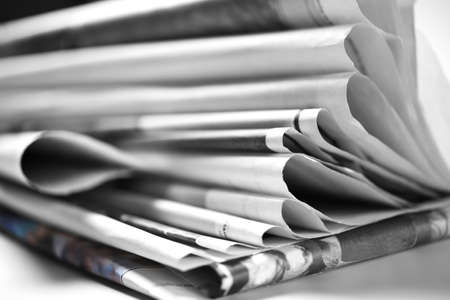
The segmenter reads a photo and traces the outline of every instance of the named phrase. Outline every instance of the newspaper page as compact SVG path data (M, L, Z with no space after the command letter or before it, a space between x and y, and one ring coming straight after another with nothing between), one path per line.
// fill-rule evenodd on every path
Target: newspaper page
M314 108L321 107L326 108L339 123L345 133L363 150L372 161L393 172L427 186L443 190L449 189L443 177L425 176L424 170L428 170L427 163L405 126L388 104L377 88L365 77L353 74L340 74L311 78L217 86L182 88L117 88L80 91L54 91L41 94L34 92L14 92L15 96L4 95L4 106L11 110L11 115L5 115L5 122L13 116L22 115L18 120L9 122L16 123L35 118L50 119L47 109L51 108L53 112L66 118L69 114L82 119L84 124L87 116L92 117L107 114L125 114L183 112L216 112L221 111ZM367 105L371 106L373 111L383 111L385 122L380 122L377 116L367 112ZM38 110L32 103L42 103L46 103ZM59 104L61 96L66 100L64 107ZM368 135L361 124L373 135ZM435 171L425 173L431 176ZM29 111L22 114L24 108ZM414 167L413 162L421 168ZM370 89L370 97L366 94ZM184 120L180 116L180 123ZM34 106L34 114L31 113ZM392 147L394 151L385 145Z
M198 256L196 249L183 244L174 242L133 227L111 218L49 197L6 182L0 182L0 204L18 213L23 214L47 224L79 235L104 244L113 247L156 261L180 270L186 270L209 264L211 260Z
M311 157L301 154L283 155L208 155L149 152L136 150L132 153L141 160L145 171L151 174L156 174L162 176L167 176L177 179L195 181L201 183L284 197L294 197L307 202L316 199L343 199L365 203L375 203L392 206L401 206L407 203L403 200L387 193L363 180L348 175L329 168Z
M294 245L255 255L239 261L214 265L213 269L218 273L221 279L220 290L208 289L206 282L202 285L209 296L218 297L243 291L261 286L274 284L291 279L319 273L345 266L351 264L357 263L411 249L418 246L443 240L449 238L449 211L446 207L434 210L397 217L330 237L322 239L306 241Z
M0 174L5 177L29 187L45 193L64 195L89 189L108 181L129 176L131 171L136 164L133 159L111 146L86 136L70 132L58 131L44 131L42 132L27 132L4 134L0 135Z
M299 130L307 131L318 141L319 147L313 140L292 128L253 129L239 130L159 131L152 131L130 136L113 140L115 145L142 149L195 152L210 153L261 153L302 153L310 156L332 168L339 169L342 173L345 169L335 166L337 165L345 167L365 176L370 182L385 190L405 199L416 201L439 197L439 193L416 184L392 173L368 161L360 159L332 145L323 137L317 124L317 118L319 110L312 110L308 115L308 110L300 112L298 119L302 126ZM332 132L336 135L339 131L337 126ZM313 118L307 119L310 114Z
M204 299L198 289L173 270L163 265L114 248L109 247L91 240L80 237L43 224L27 218L2 209L0 213L0 227L2 231L9 234L20 241L34 248L50 255L63 262L110 281L119 284L146 295L159 299Z
M342 0L338 5L332 0L198 0L147 1L143 0L127 0L123 1L113 0L66 9L7 23L0 27L0 55L4 56L46 51L113 44L218 35L268 31L370 22L389 32L396 32L392 17L393 6L391 1L382 1ZM383 11L379 14L373 11Z
M144 217L154 221L166 224L172 226L209 235L216 237L235 241L261 247L270 247L279 246L288 243L297 238L296 235L285 228L248 219L184 204L177 202L164 199L153 198L147 195L134 192L104 188L88 194L81 195L78 202L88 207L91 205L100 206L107 211L109 209L127 214L132 214Z
M228 240L218 238L174 227L164 224L152 221L148 219L136 216L125 214L120 215L120 220L129 224L160 236L166 237L172 240L178 241L182 243L193 244L197 246L228 254L228 259L232 259L238 256L247 255L258 252L260 248L256 247L250 245Z

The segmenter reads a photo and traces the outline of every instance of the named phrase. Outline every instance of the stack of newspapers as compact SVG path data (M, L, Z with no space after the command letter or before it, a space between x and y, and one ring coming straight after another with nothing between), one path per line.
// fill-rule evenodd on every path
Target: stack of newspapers
M414 0L109 0L0 24L0 227L3 232L66 263L158 299L219 297L372 259L450 237L450 120L450 89L430 47L414 29Z

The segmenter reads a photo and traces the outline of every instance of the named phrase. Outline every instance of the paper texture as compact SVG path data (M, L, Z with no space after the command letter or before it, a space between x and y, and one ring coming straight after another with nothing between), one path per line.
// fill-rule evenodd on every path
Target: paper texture
M447 165L450 165L450 144L448 140L445 136L450 127L450 123L448 119L441 111L448 111L449 107L450 87L447 77L442 69L435 53L425 36L418 31L417 40L417 58L419 82L418 88L420 105L426 120L429 125L435 141L439 147L440 152L442 156L446 161Z
M80 196L81 201L85 203L88 207L92 204L97 206L100 205L106 210L120 211L129 214L138 215L159 222L176 227L201 233L208 235L261 247L270 247L279 246L293 241L296 237L294 234L285 228L234 216L228 214L220 213L163 199L152 198L142 194L116 190L102 189L88 195Z
M7 207L16 212L29 216L42 222L122 250L127 251L146 258L154 260L172 267L184 270L195 268L210 263L211 261L196 255L195 249L185 245L167 240L115 220L100 214L96 213L29 191L25 189L8 183L2 182L0 186L0 204ZM171 252L166 250L171 248Z
M228 254L228 256L224 256L229 260L239 256L252 254L260 251L259 249L249 245L232 241L204 235L170 226L143 218L130 215L122 214L120 220L149 232L188 244L194 244L197 246Z
M363 157L353 142L340 130L339 126L326 111L319 109L308 109L297 112L297 116L290 122L300 124L295 126L301 133L292 128L250 129L230 130L203 130L191 131L187 130L175 131L169 131L165 130L159 131L152 130L134 134L124 134L123 138L110 138L114 144L139 149L155 149L164 150L212 153L252 153L299 153L311 156L329 167L356 176L355 172L364 176L372 183L391 193L412 201L420 201L426 199L438 197L438 193L420 186L392 173L387 170L338 148L347 149ZM337 163L349 169L335 167ZM319 129L319 114L321 118Z
M319 233L328 231L325 224L320 218L320 214L308 205L298 200L287 198L265 196L265 195L210 188L199 186L153 179L146 180L142 179L140 180L134 180L126 184L126 188L133 191L137 191L152 196L165 198L169 199L190 205L226 213L283 227L295 232L299 232L304 231L303 235L307 235L309 230L314 236Z
M271 33L232 37L174 42L167 42L126 46L115 46L39 55L39 65L33 55L0 61L0 86L21 85L51 86L69 84L112 84L117 83L188 84L272 78L325 74L343 72L360 71L374 81L411 132L409 154L414 153L413 160L420 164L422 169L437 180L443 177L450 177L449 172L442 165L431 158L438 151L432 146L427 148L423 145L431 140L429 134L417 120L417 105L408 105L408 99L415 101L413 93L408 93L406 79L402 78L393 54L382 34L367 25L355 25L320 28L278 33ZM377 53L378 59L373 59L373 53Z
M199 299L203 298L197 289L172 270L158 263L112 248L103 245L42 224L27 218L2 210L0 214L0 229L36 249L53 256L57 259L73 266L84 270L92 274L122 285L146 295L160 299Z
M138 114L145 113L189 112L198 111L208 112L260 109L313 108L322 107L328 109L347 135L366 153L365 157L393 172L426 186L443 190L449 189L442 177L424 176L424 170L429 170L426 160L419 152L405 126L374 85L364 77L352 74L325 76L325 77L244 84L186 88L140 88L106 89L95 92L88 90L74 93L52 91L53 97L47 92L40 95L17 92L10 98L5 94L4 105L13 111L15 106L19 115L22 108L29 106L19 104L31 103L32 99L44 97L44 107L34 110L34 114L26 113L20 118L30 120L39 116L39 111L43 112L41 119L48 114L46 109L50 108L62 116L75 113L77 117L85 114L90 115L110 113ZM378 118L371 111L382 111L386 122L379 122ZM67 101L67 105L59 107L55 100L63 96ZM366 133L359 124L364 126L376 139ZM427 176L436 172L426 172ZM398 154L402 153L409 161ZM183 118L178 121L183 124ZM392 147L396 152L386 146ZM11 117L5 116L5 120Z
M448 238L450 214L450 145L446 136L450 123L444 118L450 86L430 46L414 30L413 0L129 0L109 0L0 25L0 228L13 236L66 262L150 296L163 299L197 299L198 291L209 297L219 297L356 263Z
M201 299L199 292L211 297L218 297L303 276L311 275L355 263L384 256L448 238L449 218L448 209L438 209L394 218L335 236L322 239L305 241L224 264L219 264L182 274L173 272L161 265L91 241L79 238L5 211L0 211L0 227L6 232L35 248L50 254L67 263L81 268L89 272L158 299L171 299L178 296L190 299Z
M416 247L420 245L437 241L448 238L449 233L448 228L449 218L448 209L403 216L378 223L335 236L319 240L312 240L265 253L258 254L249 258L227 264L218 264L213 267L216 272L220 274L221 282L220 291L209 290L211 296L221 296L257 287L257 286L273 284L290 279L322 272L355 263L395 253Z
M82 135L69 132L56 131L42 132L26 132L14 134L6 134L0 135L0 174L19 183L46 193L55 194L68 194L92 188L110 180L128 176L131 170L135 164L132 159L111 146Z
M44 14L5 24L0 29L0 54L4 56L63 49L143 41L172 39L193 37L268 31L296 28L302 28L368 22L367 16L384 29L391 25L389 18L378 19L371 14L372 10L365 5L367 1L349 0L336 5L335 1L317 0L217 0L212 2L207 0L178 0L162 1L128 0L122 1L112 0ZM379 5L375 8L383 11L382 15L387 15L393 6ZM370 14L365 16L362 12Z
M374 147L362 146L360 142L347 133L345 121L338 122L327 109L303 109L301 110L254 111L242 111L218 113L177 114L169 115L153 115L130 117L109 117L92 122L76 119L72 123L67 120L43 120L29 126L40 129L63 128L90 132L115 143L145 147L158 148L210 151L226 151L285 152L305 153L321 160L333 163L337 162L364 174L376 184L394 193L399 193L409 199L424 197L433 197L433 188L427 189L418 187L415 180L406 180L396 174L398 170L392 171L392 167L386 167L387 163L380 163L378 159L374 161L373 155L379 155L379 146L376 152ZM281 126L290 126L302 132L305 136L296 133L291 129L264 129ZM391 128L398 129L398 125Z
M342 173L340 169L331 169L312 158L305 155L275 155L269 156L253 155L207 155L177 154L165 154L157 152L147 152L133 153L142 160L144 167L148 173L157 174L185 180L196 181L200 183L232 188L271 195L286 197L294 196L301 200L306 201L323 197L344 198L351 201L361 201L389 205L400 206L405 205L404 201L386 193L361 178L357 179Z
M311 206L299 200L253 193L214 188L153 178L143 178L122 182L122 187L128 190L137 191L155 197L164 197L187 204L227 213L289 228L293 231L299 233L303 231L300 235L313 237L327 232L334 233L339 233L352 227L365 225L402 214L440 208L448 205L448 201L442 200L425 202L405 209L364 206L356 204L349 204L318 202Z

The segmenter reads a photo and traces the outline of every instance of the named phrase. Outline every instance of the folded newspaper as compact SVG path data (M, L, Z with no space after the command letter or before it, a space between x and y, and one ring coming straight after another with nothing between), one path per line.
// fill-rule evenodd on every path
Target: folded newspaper
M387 255L450 237L450 143L444 134L450 130L448 118L450 87L430 45L414 28L414 1L344 0L108 0L0 24L0 228L4 232L67 263L158 299L219 297Z

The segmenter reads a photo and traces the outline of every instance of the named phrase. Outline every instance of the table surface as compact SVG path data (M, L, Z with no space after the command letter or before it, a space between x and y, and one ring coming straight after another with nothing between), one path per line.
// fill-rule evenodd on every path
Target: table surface
M343 299L347 300L366 299L450 299L450 240L426 246L406 252L326 273L292 281L267 288L263 288L226 298L230 300L258 299L265 300L280 300L295 299L312 300ZM33 251L5 236L0 235L0 278L0 291L1 299L9 300L16 299L66 299L70 300L91 299L138 299L142 296L115 285L88 275ZM418 26L430 39L439 57L442 61L444 70L450 75L450 36L448 32L450 25L448 14L450 10L450 0L419 0L416 10L418 18Z

